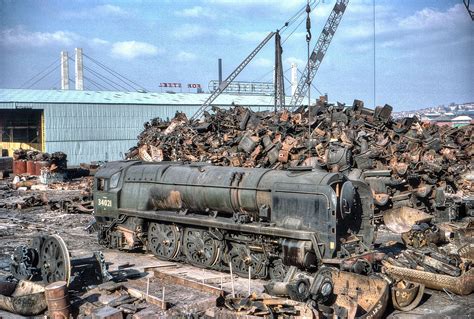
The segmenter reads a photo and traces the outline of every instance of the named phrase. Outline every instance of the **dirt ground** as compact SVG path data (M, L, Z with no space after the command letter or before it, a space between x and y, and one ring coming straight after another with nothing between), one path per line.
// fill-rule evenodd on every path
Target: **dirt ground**
M0 275L5 275L9 273L10 257L16 247L23 244L28 244L31 239L41 233L52 234L59 234L65 241L72 256L90 256L93 251L101 250L104 254L110 270L116 270L119 265L128 264L134 269L143 272L144 268L157 267L171 263L160 261L148 253L129 253L105 249L98 244L96 234L90 234L84 228L93 220L93 216L89 214L67 214L60 210L52 211L44 207L31 207L26 209L0 208ZM149 279L149 294L161 298L165 286L165 300L171 304L170 310L162 311L158 306L150 305L141 311L139 318L174 317L179 316L190 317L194 315L202 316L213 313L216 297L210 294L197 291L178 285L163 284L150 272L144 277L128 281L125 285L145 291ZM467 318L474 317L474 295L463 297L437 291L427 290L421 304L416 309L406 314L388 309L386 315L391 318L432 318L436 317ZM219 287L222 282L222 288L227 291L231 291L231 283L229 274L205 270L187 265L176 265L162 268L178 275L185 275L199 281L210 280ZM236 292L246 295L248 291L248 279L236 277L234 284ZM378 241L398 240L397 235L389 233L386 229L379 232ZM251 280L251 292L262 293L265 282L261 280ZM11 200L15 197L28 195L28 193L16 192L12 195L0 192L0 203ZM81 296L91 301L105 301L108 297L91 293ZM71 196L70 191L55 190L53 196ZM18 318L20 317L0 311L0 318Z

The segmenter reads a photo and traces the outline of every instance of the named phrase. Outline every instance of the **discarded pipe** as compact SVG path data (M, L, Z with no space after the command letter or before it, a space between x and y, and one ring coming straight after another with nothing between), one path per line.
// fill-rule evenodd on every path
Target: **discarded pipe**
M385 267L385 272L394 277L411 281L423 284L428 288L439 290L447 289L449 291L459 295L469 295L474 289L474 268L471 269L458 277L432 273L418 270L394 266L386 261L381 262Z

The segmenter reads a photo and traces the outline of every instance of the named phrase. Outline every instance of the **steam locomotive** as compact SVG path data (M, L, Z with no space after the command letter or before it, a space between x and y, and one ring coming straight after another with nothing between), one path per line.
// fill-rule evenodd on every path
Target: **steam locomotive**
M96 227L100 244L112 248L124 250L147 250L163 260L182 261L200 267L226 271L231 267L235 273L247 276L250 269L251 277L281 279L290 265L309 271L314 270L325 260L362 252L370 247L374 242L373 211L373 200L369 186L361 181L349 180L344 175L306 168L299 168L287 171L258 168L223 167L203 163L187 164L172 162L153 163L136 161L119 161L108 163L96 173L94 183L94 200Z

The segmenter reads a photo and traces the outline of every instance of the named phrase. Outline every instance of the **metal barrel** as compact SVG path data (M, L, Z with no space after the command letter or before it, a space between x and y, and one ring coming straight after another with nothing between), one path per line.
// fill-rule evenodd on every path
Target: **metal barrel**
M54 319L65 319L70 317L70 305L66 281L59 281L50 284L45 287L45 296L48 306L49 318Z
M15 175L19 175L24 174L27 172L26 161L24 160L14 160L13 163L13 174Z
M30 175L35 175L35 162L32 160L28 160L26 163L26 173Z

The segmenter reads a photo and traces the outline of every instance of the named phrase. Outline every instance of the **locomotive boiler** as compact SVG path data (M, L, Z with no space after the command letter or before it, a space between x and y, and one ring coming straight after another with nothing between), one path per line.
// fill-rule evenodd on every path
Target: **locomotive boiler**
M300 168L286 171L257 168L221 167L204 163L186 164L171 162L152 163L135 161L109 162L96 173L94 184L94 200L96 227L100 244L108 247L126 250L146 249L161 259L187 262L196 266L227 271L231 265L234 272L247 275L250 269L251 277L266 278L282 278L290 265L310 271L317 268L324 260L362 252L372 245L374 238L372 193L365 182L348 180L344 175L306 168Z

